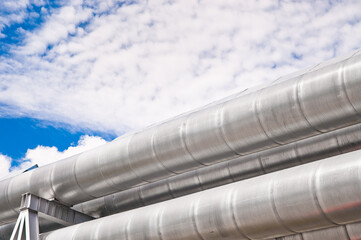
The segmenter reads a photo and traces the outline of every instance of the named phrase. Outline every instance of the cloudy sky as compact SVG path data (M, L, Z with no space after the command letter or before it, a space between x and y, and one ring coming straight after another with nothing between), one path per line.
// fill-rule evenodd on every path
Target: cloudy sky
M38 163L42 165L104 143L124 133L168 118L256 85L265 85L281 76L328 59L361 48L361 1L281 1L264 0L258 1L218 0L196 1L188 0L170 1L63 0L0 0L0 129L2 133L0 143L0 177Z

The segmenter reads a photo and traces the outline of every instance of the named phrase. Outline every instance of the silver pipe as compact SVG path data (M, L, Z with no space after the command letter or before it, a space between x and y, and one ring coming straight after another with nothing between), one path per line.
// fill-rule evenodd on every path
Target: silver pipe
M241 180L310 162L352 151L361 149L361 124L357 124L349 127L344 128L271 149L219 163L199 169L191 171L152 183L147 184L113 194L76 205L73 207L77 210L97 218L120 212L129 210L186 195Z
M0 239L3 240L9 240L11 236L13 230L15 226L15 222L13 223L11 223L6 225L0 226Z
M253 92L242 94L194 112L186 114L142 131L126 135L100 147L41 168L36 169L0 182L0 220L2 224L12 222L17 217L21 194L29 192L47 199L55 198L69 206L147 183L156 181L191 170L252 153L361 122L361 55L356 53L338 60L321 64L294 77L287 80L283 79L275 82L272 86Z
M229 183L241 180L282 169L352 151L357 150L361 148L361 124L351 126L341 129L289 144L247 156L205 167L201 169L192 171L152 183L144 185L83 203L74 206L75 209L97 218L140 207L175 198L199 191L208 189ZM13 224L0 226L0 240L5 240L9 239L13 228ZM41 223L41 232L51 231L54 227L50 224Z
M361 221L361 150L342 155L249 179L193 194L187 196L113 215L51 232L43 236L43 240L84 239L134 239L163 240L190 239L195 240L210 239L265 239L279 237L324 228Z
M275 240L324 240L322 239L331 240L361 240L361 223L357 221L357 223L348 224L330 228L302 233L300 234L283 237L278 238Z
M40 217L39 220L39 231L42 233L52 231L63 227L63 226L59 224ZM16 223L14 222L12 223L0 226L0 240L9 240L14 229Z
M332 240L361 240L361 222L357 222L349 224L317 230L297 234L288 236L275 238L275 240L325 240L323 239ZM15 223L13 223L8 225L0 227L0 240L6 240L10 239L11 234L14 227ZM46 225L50 223L42 223L41 226L47 226L46 228L48 231L52 230Z

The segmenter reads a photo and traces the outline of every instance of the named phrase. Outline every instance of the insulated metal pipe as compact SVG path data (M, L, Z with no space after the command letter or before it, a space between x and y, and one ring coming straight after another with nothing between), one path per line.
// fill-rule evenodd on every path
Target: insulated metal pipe
M284 237L276 238L276 240L325 240L323 239L330 240L361 240L361 222L356 222L358 223L354 223L325 229L308 232L303 233Z
M55 198L65 204L72 205L144 184L156 181L194 169L280 145L361 122L361 55L357 52L341 59L333 60L297 74L293 77L287 77L276 82L269 87L254 92L244 93L191 113L186 114L142 131L126 135L100 147L41 168L36 169L0 182L0 223L9 223L17 217L21 194L29 192L44 198Z
M39 220L39 229L40 233L52 231L60 228L63 227L63 226L59 224L40 217ZM13 231L15 227L16 222L14 222L12 223L0 226L0 240L9 240Z
M162 180L158 182L144 185L83 203L74 206L75 209L82 212L97 218L140 207L182 196L199 191L260 175L266 173L275 171L313 161L356 150L361 149L361 124L351 126L341 129L289 144L247 156L205 167L201 169L192 171ZM0 240L5 240L9 239L13 228L13 224L0 226ZM41 232L50 231L51 224L41 223Z
M191 171L152 183L147 184L86 202L74 206L75 209L82 212L97 218L120 212L129 210L186 195L230 183L287 168L360 149L361 147L361 124L351 126L278 147L234 159Z
M361 221L361 150L307 164L230 184L149 206L117 214L74 226L56 230L43 236L45 240L82 239L113 239L145 239L149 240L204 239L265 239L279 237L324 228Z
M11 236L13 230L15 226L15 222L13 223L11 223L6 225L0 226L0 239L3 240L9 240Z
M275 240L325 240L323 239L332 240L361 240L361 222L356 222L358 223L354 223L327 228L298 234L275 238ZM13 223L6 226L6 227L2 226L0 232L0 240L6 240L10 239L11 234L14 227L16 223ZM51 229L47 228L48 232ZM45 222L42 226L47 224ZM39 238L42 239L42 236Z

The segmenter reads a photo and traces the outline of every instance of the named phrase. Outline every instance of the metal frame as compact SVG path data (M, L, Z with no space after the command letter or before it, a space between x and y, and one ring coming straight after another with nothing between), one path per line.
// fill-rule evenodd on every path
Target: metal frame
M57 202L53 200L47 200L37 196L30 193L26 193L22 195L21 204L19 209L20 213L11 236L10 240L39 240L39 217L55 222L64 226L68 226L80 223L94 219L87 215L80 212L74 210L69 207Z

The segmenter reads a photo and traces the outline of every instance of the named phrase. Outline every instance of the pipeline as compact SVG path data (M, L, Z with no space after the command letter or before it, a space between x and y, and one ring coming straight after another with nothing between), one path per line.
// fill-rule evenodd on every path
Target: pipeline
M348 152L357 150L361 148L361 123L353 126L348 127L282 146L251 155L220 163L197 170L195 170L153 183L144 185L83 203L74 206L75 209L82 212L97 218L159 202L182 196L199 191L204 190L267 173L337 155ZM0 226L0 240L9 240L14 224ZM46 232L54 229L54 225L47 223L41 223L41 232Z
M0 224L12 222L17 217L21 194L29 192L44 198L54 198L68 205L73 205L147 183L157 181L181 173L237 157L288 143L361 122L361 83L361 56L358 52L339 60L321 64L288 80L277 81L269 87L253 92L243 94L209 106L198 111L183 115L136 133L128 134L100 147L52 164L39 168L0 182Z
M272 172L341 154L361 149L361 124L357 124L349 127L344 128L292 143L228 161L219 163L199 169L191 171L152 183L147 184L73 206L75 209L82 212L97 218L102 217L116 213L129 210L186 195L215 187Z
M361 148L361 123L353 126L348 127L289 144L244 157L220 163L197 170L195 170L153 183L144 185L83 203L74 206L75 209L82 212L97 218L140 207L182 196L199 191L204 190L267 173L283 169L337 155L348 152L357 150ZM9 240L14 224L0 226L0 240ZM41 223L41 232L46 232L51 230L55 227L48 223Z
M163 240L190 239L195 240L210 239L264 239L280 237L308 231L337 226L361 221L361 150L345 154L253 178L193 194L183 197L117 214L51 232L43 235L43 240L84 239L132 239Z
M300 234L283 237L279 238L276 238L276 240L321 240L325 239L330 240L361 240L361 222L356 222L358 223L354 223L325 229L302 233Z
M325 239L330 240L361 240L361 221L356 223L341 225L336 227L332 227L318 230L291 235L283 237L279 237L273 240L321 240ZM9 239L15 224L9 224L5 231L0 231L0 239L5 240ZM41 235L40 239L44 239L46 235ZM42 226L46 225L45 222Z

